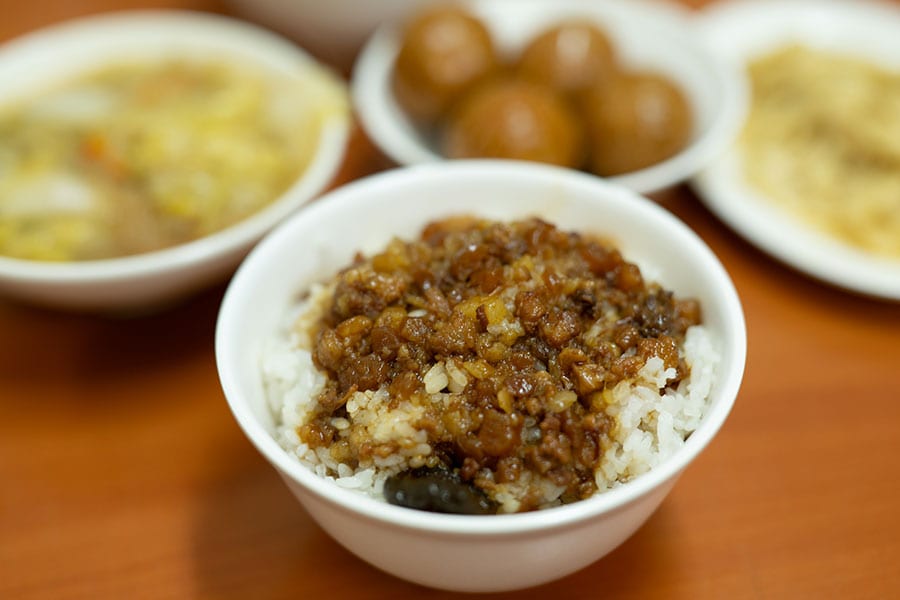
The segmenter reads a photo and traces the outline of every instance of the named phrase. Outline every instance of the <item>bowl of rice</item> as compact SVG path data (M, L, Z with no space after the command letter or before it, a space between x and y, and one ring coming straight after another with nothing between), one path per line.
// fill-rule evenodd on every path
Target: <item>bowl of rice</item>
M593 563L627 539L655 511L684 469L714 437L730 412L742 379L747 345L741 304L728 275L711 250L685 225L659 206L626 189L571 170L516 162L476 160L409 167L360 180L328 194L269 234L245 259L226 292L217 323L216 356L222 388L237 422L313 518L342 545L374 566L407 580L442 589L485 592L526 588L561 577Z
M224 278L267 230L328 187L343 161L351 122L345 84L293 43L259 27L219 15L171 10L119 12L81 18L27 34L0 46L0 294L54 307L115 312L143 311L163 307Z

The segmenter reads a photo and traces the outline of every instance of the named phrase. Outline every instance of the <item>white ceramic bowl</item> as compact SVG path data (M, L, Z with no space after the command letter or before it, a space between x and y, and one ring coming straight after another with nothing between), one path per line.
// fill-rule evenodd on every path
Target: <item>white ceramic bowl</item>
M0 47L0 109L76 75L120 60L185 56L207 56L216 60L240 59L284 77L306 79L311 93L339 101L322 128L314 159L297 181L279 198L259 212L229 228L197 240L160 251L114 259L65 263L48 263L0 257L0 294L57 307L111 311L142 310L170 302L226 276L260 237L283 218L324 190L333 178L344 157L349 129L349 104L343 84L296 46L262 29L234 20L210 14L170 11L116 13L81 19L26 35Z
M709 248L686 226L662 208L628 190L578 172L548 166L499 161L456 161L406 168L360 180L332 192L279 227L253 250L233 278L222 305L216 331L216 356L221 384L234 416L249 439L271 463L313 518L343 546L378 568L420 584L460 591L501 591L536 585L576 571L605 555L631 535L659 505L680 474L716 434L732 408L742 377L747 342L741 305L729 277ZM391 505L336 486L335 482L319 478L281 448L273 436L276 426L264 395L260 362L261 347L283 326L288 309L313 282L325 280L351 261L356 251L378 250L393 236L412 238L431 220L457 214L473 214L495 219L511 220L536 215L567 229L597 233L615 240L625 257L653 267L661 283L680 294L700 299L706 324L722 344L722 360L711 394L711 405L702 423L675 455L657 468L616 489L573 504L532 513L479 517L428 513Z
M291 36L320 58L341 67L349 67L352 63L356 53L375 28L382 23L402 18L408 13L438 0L380 0L374 1L344 0L231 0L231 4L243 15Z
M642 193L663 189L686 179L699 170L731 142L742 122L746 104L746 89L742 78L708 51L687 13L668 3L643 0L620 2L613 0L521 0L514 2L470 0L464 3L490 30L501 52L514 55L535 35L557 22L573 17L590 19L605 29L610 36L622 63L630 67L650 70L669 77L683 90L693 110L694 128L689 144L675 156L649 167L607 179ZM393 23L379 28L363 49L354 67L351 85L353 102L363 127L382 151L399 164L405 165L443 160L443 156L419 131L396 102L391 87L393 66L400 47L402 31L400 25Z

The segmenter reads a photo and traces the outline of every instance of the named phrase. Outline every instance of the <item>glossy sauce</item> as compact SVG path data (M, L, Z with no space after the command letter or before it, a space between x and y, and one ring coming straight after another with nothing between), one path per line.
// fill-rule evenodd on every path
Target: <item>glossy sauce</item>
M688 327L700 321L699 305L694 300L678 300L657 285L645 282L637 266L624 260L618 251L593 237L568 233L538 219L505 224L463 218L432 223L415 242L392 241L386 250L367 259L361 258L339 275L326 312L313 329L315 365L329 377L318 402L318 411L298 432L302 441L312 447L330 447L332 457L353 467L376 456L388 456L399 449L368 434L340 435L335 424L348 415L344 404L359 391L387 389L392 410L416 409L413 427L426 433L431 451L419 459L418 467L437 468L490 495L499 486L519 482L526 487L519 511L541 506L544 481L564 489L562 503L586 498L596 492L595 471L611 421L604 411L604 392L635 376L650 357L658 357L678 372L673 383L689 374L677 351Z

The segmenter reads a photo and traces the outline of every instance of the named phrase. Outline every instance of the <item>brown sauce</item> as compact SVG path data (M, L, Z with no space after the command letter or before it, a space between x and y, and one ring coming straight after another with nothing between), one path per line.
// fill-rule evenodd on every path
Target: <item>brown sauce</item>
M537 218L508 224L461 218L431 223L415 242L392 241L384 251L369 258L360 257L339 275L330 304L312 332L314 362L328 377L318 401L318 413L297 431L302 441L312 447L329 447L333 457L353 467L376 456L387 456L397 448L362 435L340 436L333 422L346 416L345 402L358 391L388 389L391 407L406 405L422 407L413 427L426 433L431 452L415 466L446 470L464 482L489 494L498 485L520 481L547 481L565 490L559 498L564 503L586 498L596 492L595 473L610 422L603 408L603 391L634 377L650 357L660 357L668 368L677 369L676 381L690 374L677 352L687 329L701 320L697 301L675 299L672 293L644 280L637 266L624 260L619 252L594 237L565 232ZM519 510L536 509L542 502L539 485L526 492Z

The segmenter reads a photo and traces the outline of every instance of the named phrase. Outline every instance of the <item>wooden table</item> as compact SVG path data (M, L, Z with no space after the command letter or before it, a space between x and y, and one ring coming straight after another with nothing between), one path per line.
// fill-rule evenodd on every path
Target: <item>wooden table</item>
M213 354L214 324L224 285L166 313L125 321L52 312L0 300L0 598L352 598L451 597L445 593L419 588L379 572L346 552L314 524L235 425L219 388ZM900 374L900 306L862 298L810 281L755 250L712 217L685 187L657 197L699 233L717 253L733 277L745 307L749 332L749 352L745 383L731 417L707 451L691 466L662 507L633 538L603 560L563 580L508 597L611 598L900 598L900 388L892 378ZM0 6L0 39L79 14L143 3L106 1L4 2ZM383 168L386 163L358 132L341 181ZM223 10L217 2L171 2L155 4Z

